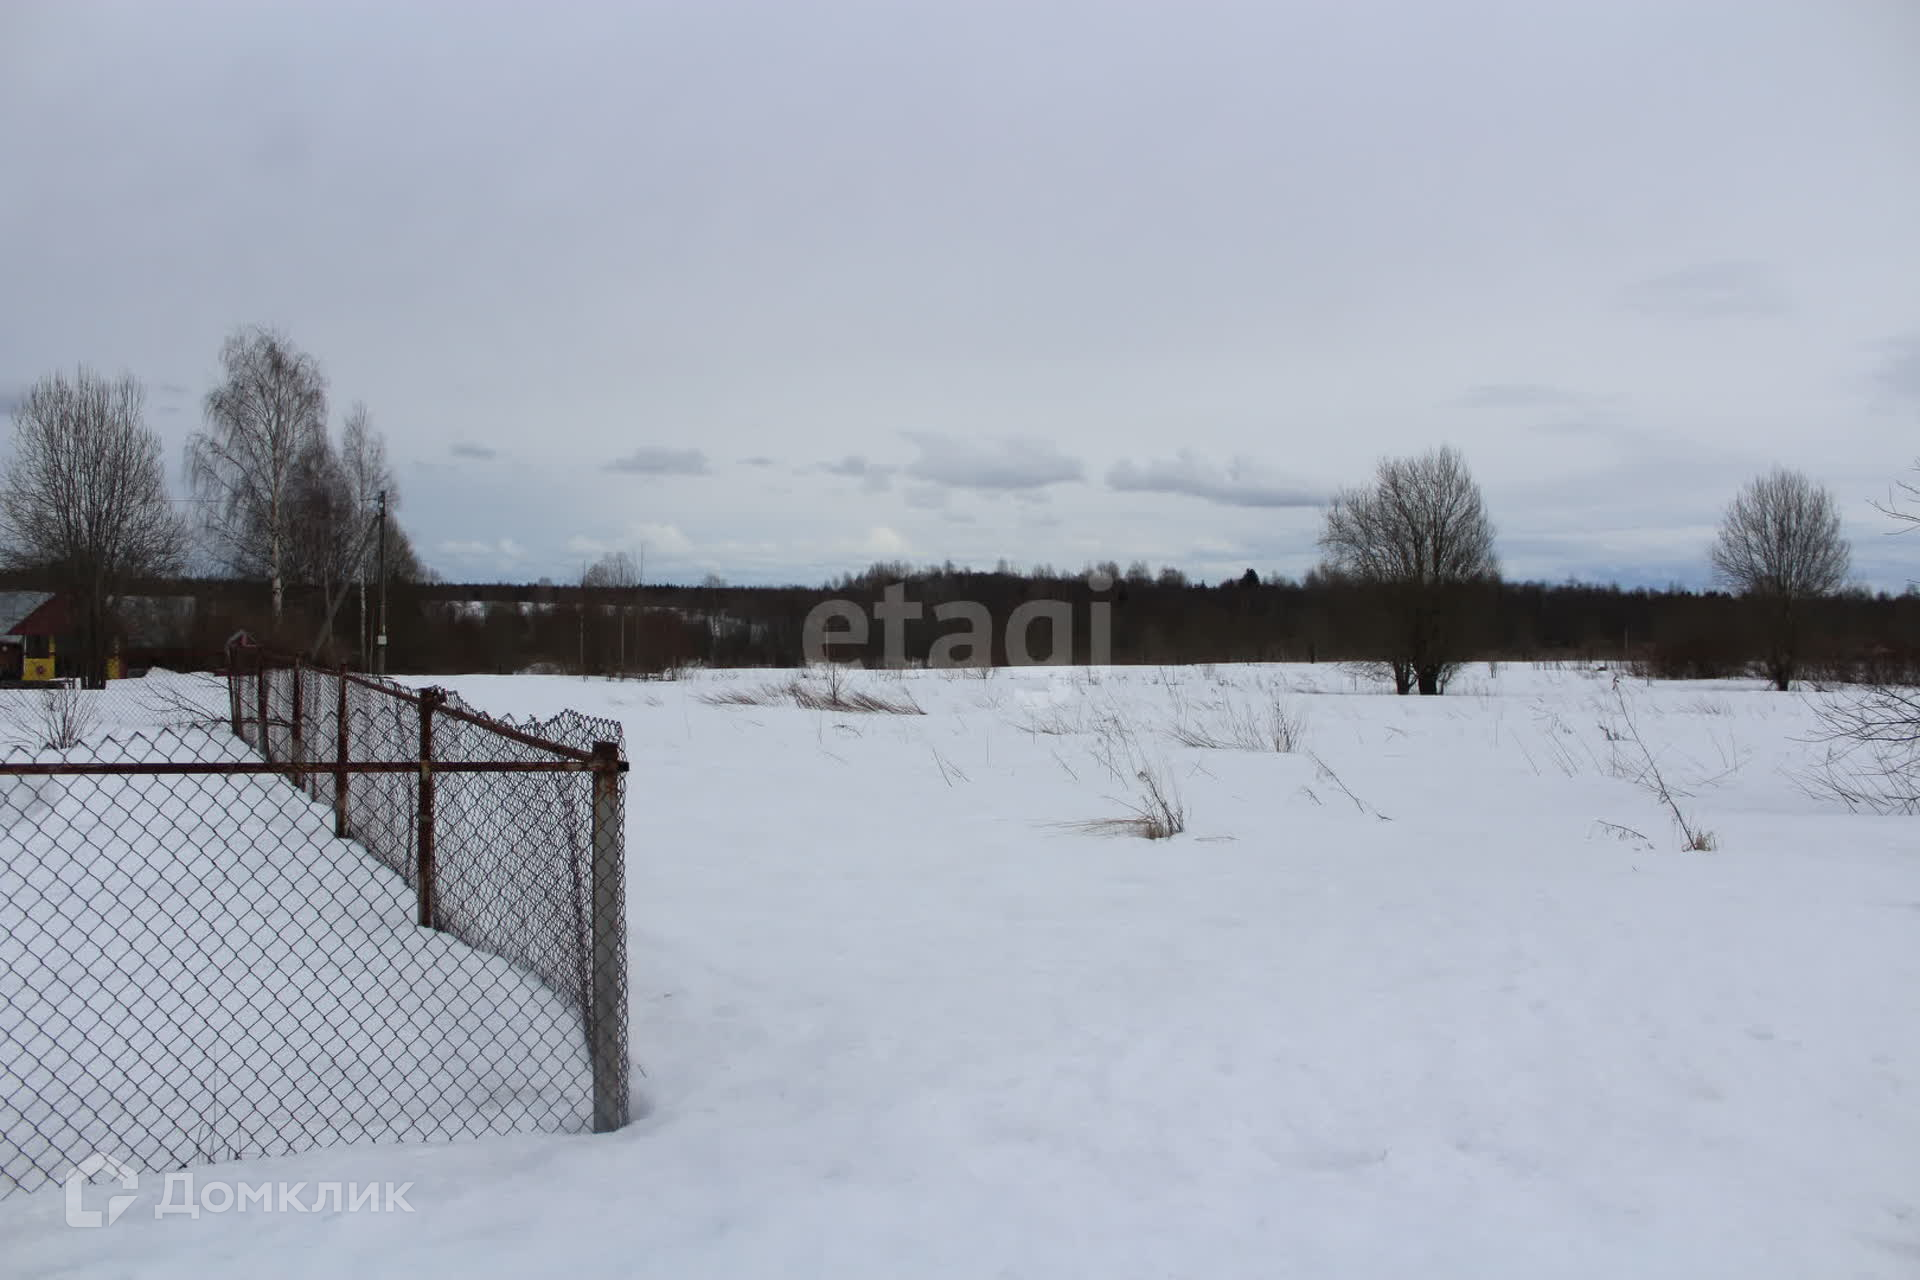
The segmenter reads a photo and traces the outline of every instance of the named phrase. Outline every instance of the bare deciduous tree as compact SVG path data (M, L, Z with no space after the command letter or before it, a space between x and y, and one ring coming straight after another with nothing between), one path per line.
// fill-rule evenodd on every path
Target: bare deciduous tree
M144 390L131 376L111 381L82 368L70 379L58 373L36 382L14 413L13 451L0 491L0 563L47 572L74 602L84 680L94 688L105 682L113 610L132 580L178 572L187 544L186 529L167 496L160 438L144 424Z
M616 639L609 649L610 670L624 676L627 668L626 639L628 618L641 581L641 570L633 555L623 550L605 553L598 561L582 570L581 585L588 594L588 606L608 618Z
M1497 579L1498 564L1493 545L1494 534L1480 491L1459 451L1446 446L1416 457L1381 460L1371 487L1345 490L1334 496L1320 541L1329 570L1372 590L1382 610L1384 658L1393 669L1397 693L1439 694L1461 658L1472 588Z
M1907 686L1883 684L1856 691L1850 690L1813 704L1820 727L1814 738L1825 746L1825 755L1802 784L1812 793L1844 802L1850 809L1886 813L1920 813L1920 690Z
M45 750L67 751L80 746L93 731L98 722L96 694L81 692L64 684L47 689L37 709L36 745Z
M1841 534L1839 515L1832 494L1799 472L1779 467L1747 484L1729 505L1710 555L1717 580L1748 597L1756 609L1767 675L1778 690L1787 691L1797 670L1804 643L1802 607L1807 601L1832 594L1844 585L1850 566L1850 548Z
M400 506L400 492L387 458L384 440L372 427L370 413L363 402L355 402L345 416L338 456L353 510L366 519L372 519L384 498L387 515L387 529L384 541L386 577L400 581L410 581L423 576L408 541L393 516ZM380 580L382 540L370 538L348 556L347 572L359 588L361 645L364 653L369 641L366 593L368 580Z
M1920 484L1907 481L1897 481L1894 486L1897 493L1891 492L1886 503L1874 502L1875 508L1904 526L1895 532L1911 532L1920 526ZM1920 461L1915 461L1914 469L1920 472Z
M388 496L389 511L397 510L399 503L398 489L388 462L384 440L372 427L370 414L365 404L356 400L344 418L339 457L350 490L356 504L364 509L371 509L384 491Z
M626 551L607 552L597 561L582 571L581 587L591 590L602 591L612 594L630 591L640 585L640 573L634 556Z
M234 573L269 581L275 622L282 616L285 578L294 522L293 485L301 461L325 437L326 382L317 362L274 331L258 327L240 330L228 338L221 353L225 379L205 399L206 430L194 434L187 448L188 475L195 493L206 502L201 517L211 550Z
M1840 800L1856 811L1863 808L1882 813L1920 813L1920 689L1884 681L1814 704L1827 753L1810 779L1809 791ZM1895 532L1910 532L1920 527L1920 511L1911 508L1920 498L1920 485L1903 481L1896 488L1905 498L1890 495L1887 503L1874 503L1877 509L1903 526Z
M329 603L351 575L356 558L365 547L367 522L356 509L347 474L330 441L323 435L302 452L294 468L287 501L291 511L285 568L289 581L321 588Z
M367 406L357 401L345 416L338 448L324 432L300 455L291 484L292 530L287 571L289 581L319 590L324 620L316 644L323 652L335 643L334 623L351 586L359 587L361 648L367 649L367 585L380 580L380 558L384 550L386 578L394 582L418 580L423 575L406 536L393 516L401 500L381 436L373 430ZM383 538L380 527L380 510L384 498L386 515Z

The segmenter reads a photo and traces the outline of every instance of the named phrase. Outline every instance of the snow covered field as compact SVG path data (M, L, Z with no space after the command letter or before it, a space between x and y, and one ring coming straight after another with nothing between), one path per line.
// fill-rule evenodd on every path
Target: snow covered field
M111 1228L67 1228L58 1190L0 1200L0 1273L39 1274L865 1276L1912 1276L1920 1272L1920 846L1913 819L1853 815L1803 793L1792 776L1813 757L1807 704L1742 682L1613 686L1610 672L1472 667L1444 699L1392 698L1336 666L856 674L848 688L918 705L925 715L861 714L752 703L789 672L713 672L670 684L611 684L545 676L441 680L489 712L547 715L566 707L623 719L632 765L627 816L634 1048L645 1115L619 1135L332 1149L199 1171L235 1180L412 1181L412 1214L254 1212L154 1220L159 1175ZM1103 833L1084 824L1134 816L1144 770L1185 813L1186 831L1166 841ZM1629 719L1712 852L1685 851L1673 817L1647 787ZM1272 750L1277 709L1296 749Z

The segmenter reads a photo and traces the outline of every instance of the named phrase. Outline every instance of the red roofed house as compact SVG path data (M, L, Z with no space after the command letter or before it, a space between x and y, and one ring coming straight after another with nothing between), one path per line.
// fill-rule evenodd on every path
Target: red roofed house
M64 597L44 592L0 592L0 680L38 682L55 679L59 638L71 634L71 614Z

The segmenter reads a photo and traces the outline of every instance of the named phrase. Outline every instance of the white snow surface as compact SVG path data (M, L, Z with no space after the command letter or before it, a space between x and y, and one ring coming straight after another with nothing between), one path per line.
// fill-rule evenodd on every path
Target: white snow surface
M238 1213L155 1219L159 1172L112 1227L67 1228L58 1188L0 1200L0 1275L877 1276L1920 1276L1920 846L1913 819L1849 814L1795 784L1816 754L1809 700L1744 682L1621 684L1604 670L1470 667L1444 699L1396 698L1336 666L856 673L850 687L918 702L925 716L710 704L792 674L736 670L647 685L532 676L440 679L488 712L547 715L567 707L623 720L632 763L626 819L635 1090L646 1112L620 1134L330 1149L197 1170L202 1181L410 1181L413 1213ZM1168 841L1098 834L1074 824L1126 815L1144 767L1178 790L1188 829ZM1295 752L1181 746L1169 730L1258 738L1277 704L1306 727ZM1690 821L1715 835L1713 852L1687 852L1626 731L1619 696Z

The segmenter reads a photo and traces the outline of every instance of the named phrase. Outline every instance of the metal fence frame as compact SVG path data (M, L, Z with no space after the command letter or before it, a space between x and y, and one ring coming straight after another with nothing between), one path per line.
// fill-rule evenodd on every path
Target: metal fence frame
M623 760L618 723L573 718L571 729L595 735L590 746L577 746L471 709L440 687L411 689L389 680L315 666L258 649L231 649L226 674L230 730L260 754L258 760L0 762L0 778L123 775L276 775L317 801L332 803L334 836L356 840L365 853L413 882L417 924L516 963L577 1008L591 1072L591 1128L600 1133L624 1127L630 1115L626 993ZM591 794L586 850L563 850L575 875L576 953L570 966L543 965L513 943L465 926L443 901L439 860L442 830L449 818L438 811L443 777L590 774ZM402 758L355 758L355 724L349 696L370 699L379 712L417 725L417 750ZM356 821L356 801L381 805L381 797L356 797L355 778L412 779L411 813L403 823ZM390 837L402 826L409 849ZM389 799L380 813L389 819L397 806ZM332 704L316 711L316 694Z

